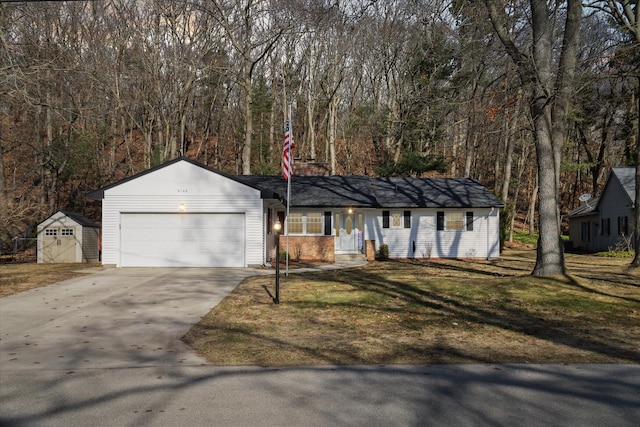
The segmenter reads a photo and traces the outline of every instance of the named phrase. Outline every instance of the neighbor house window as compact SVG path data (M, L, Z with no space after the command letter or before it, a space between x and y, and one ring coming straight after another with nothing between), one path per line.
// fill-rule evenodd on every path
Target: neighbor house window
M591 240L590 237L590 223L587 221L583 221L585 222L581 222L581 240L584 242L588 242Z
M404 228L411 228L411 211L404 211Z
M610 234L610 218L602 218L601 221L601 234L607 236L611 235Z
M618 235L623 235L628 236L628 218L629 217L626 216L622 217L618 217Z

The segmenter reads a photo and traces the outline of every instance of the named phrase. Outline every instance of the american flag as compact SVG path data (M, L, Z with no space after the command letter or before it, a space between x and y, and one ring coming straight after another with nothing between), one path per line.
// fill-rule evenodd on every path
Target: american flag
M291 130L290 122L287 118L285 132L283 154L283 176L287 181L291 177L293 173L292 166L292 160L291 151L295 146L293 138L293 134Z

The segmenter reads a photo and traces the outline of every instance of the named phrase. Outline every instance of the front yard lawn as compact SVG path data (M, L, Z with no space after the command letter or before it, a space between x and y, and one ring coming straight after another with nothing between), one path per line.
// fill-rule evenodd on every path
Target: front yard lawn
M507 250L498 261L470 261L452 260L375 262L357 269L295 274L281 278L281 305L274 305L268 292L273 293L274 276L248 278L182 339L213 364L275 366L296 365L482 363L640 363L640 275L625 271L629 260L581 255L566 255L571 278L543 279L529 276L536 258L533 250Z
M98 263L88 264L75 263L63 264L13 263L0 264L0 297L11 295L15 293L56 283L86 274L91 269L103 268Z

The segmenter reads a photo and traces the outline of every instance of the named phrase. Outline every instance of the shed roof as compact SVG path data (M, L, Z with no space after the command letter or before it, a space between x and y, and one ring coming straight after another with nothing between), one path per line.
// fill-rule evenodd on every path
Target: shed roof
M74 221L80 225L84 227L99 228L97 224L92 221L81 214L76 212L64 210L60 210L52 214L48 218L41 222L41 224L46 222L53 217L60 213L70 218Z

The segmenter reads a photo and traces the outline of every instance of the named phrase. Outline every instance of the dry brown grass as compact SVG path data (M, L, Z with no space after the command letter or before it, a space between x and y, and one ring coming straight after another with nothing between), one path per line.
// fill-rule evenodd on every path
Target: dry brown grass
M640 276L624 270L629 261L580 255L567 255L567 263L573 276L567 278L545 279L530 277L536 252L507 250L500 260L491 262L448 260L431 261L377 262L362 268L329 272L293 274L281 281L281 304L275 307L268 292L273 292L273 276L249 278L185 336L184 340L214 364L276 366L287 365L358 364L505 363L640 363Z
M98 264L48 264L26 263L13 263L9 264L0 264L0 297L6 296L30 289L44 286L59 282L86 274L83 270L90 268L102 267Z

